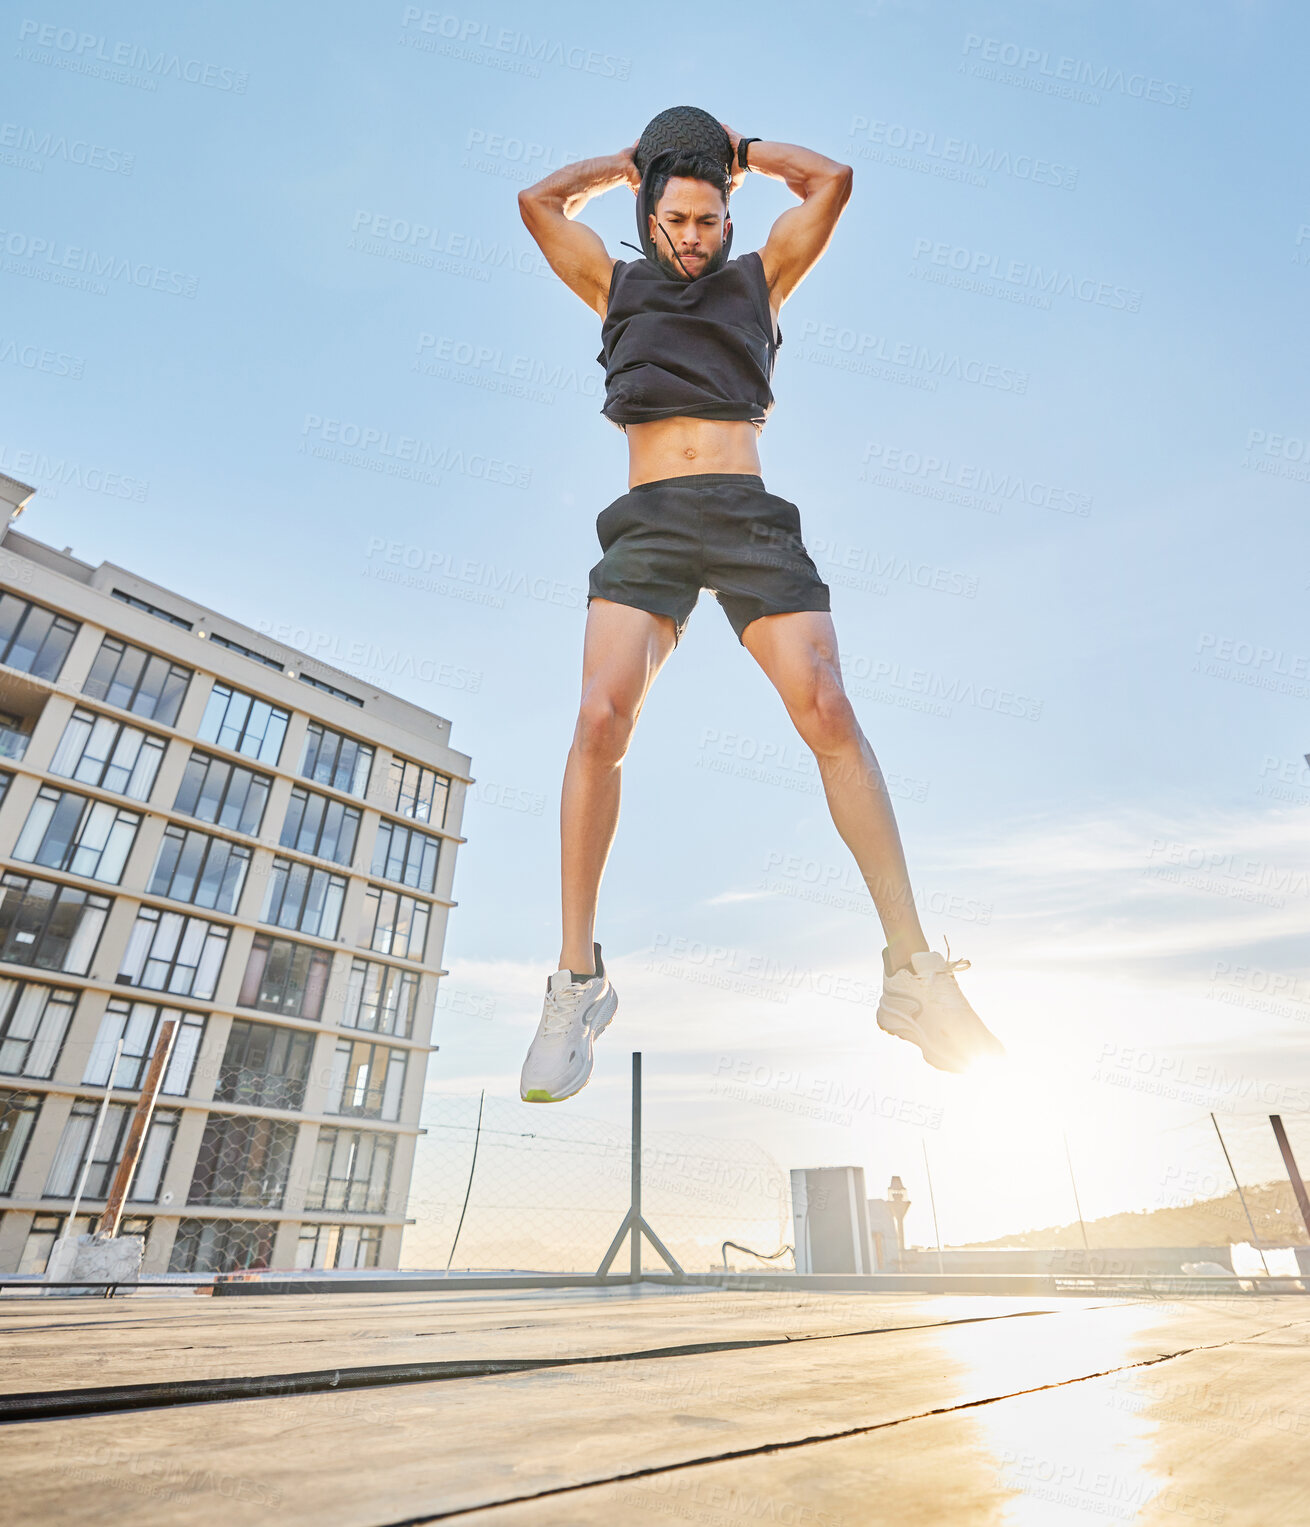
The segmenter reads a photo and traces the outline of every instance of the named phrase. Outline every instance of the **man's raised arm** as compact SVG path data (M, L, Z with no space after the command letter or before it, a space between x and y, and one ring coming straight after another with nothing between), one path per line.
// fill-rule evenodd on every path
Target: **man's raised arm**
M522 219L553 269L571 290L604 318L615 259L608 253L600 236L588 226L574 221L589 199L617 185L627 184L636 192L641 182L633 159L634 145L616 154L584 160L563 167L517 195Z
M803 202L778 216L760 253L772 298L780 305L791 294L825 250L852 190L853 168L798 145L759 139L748 144L747 157L751 171L782 180ZM723 123L729 134L735 155L740 135ZM734 190L745 172L734 169Z

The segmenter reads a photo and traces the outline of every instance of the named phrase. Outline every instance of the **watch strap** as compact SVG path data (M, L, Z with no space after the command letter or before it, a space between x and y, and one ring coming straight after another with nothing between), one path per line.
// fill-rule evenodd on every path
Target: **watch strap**
M739 138L737 153L737 162L739 167L745 171L751 171L747 158L747 147L751 142L762 141L757 137L744 137Z

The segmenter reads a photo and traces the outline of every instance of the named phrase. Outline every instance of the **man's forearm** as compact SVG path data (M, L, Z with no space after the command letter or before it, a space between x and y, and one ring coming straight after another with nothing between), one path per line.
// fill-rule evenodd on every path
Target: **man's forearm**
M749 144L746 152L751 171L783 180L794 193L803 199L817 183L847 174L850 167L806 148L797 145L760 139Z
M566 165L525 190L521 195L551 207L569 218L575 217L592 197L628 180L627 158L621 153L591 158Z

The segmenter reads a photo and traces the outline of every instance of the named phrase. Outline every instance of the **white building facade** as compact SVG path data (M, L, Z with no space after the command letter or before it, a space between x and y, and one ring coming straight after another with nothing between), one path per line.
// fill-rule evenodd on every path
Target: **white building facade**
M78 1230L102 1207L161 1021L178 1020L172 1056L129 1196L123 1230L146 1233L146 1273L398 1266L421 1107L470 758L449 748L449 722L106 562L96 568L10 529L0 539L0 1272L41 1273L55 1235L63 1232L105 1089L112 1082L110 1110L88 1170Z

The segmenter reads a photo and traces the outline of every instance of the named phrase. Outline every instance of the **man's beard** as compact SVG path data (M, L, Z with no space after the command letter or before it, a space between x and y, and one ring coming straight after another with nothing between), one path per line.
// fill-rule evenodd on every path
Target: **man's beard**
M666 247L657 246L657 260L666 273L686 283L704 274L714 257L712 253L702 252L704 259L693 264L688 263L685 270L673 253ZM683 257L686 261L690 262L690 257Z

